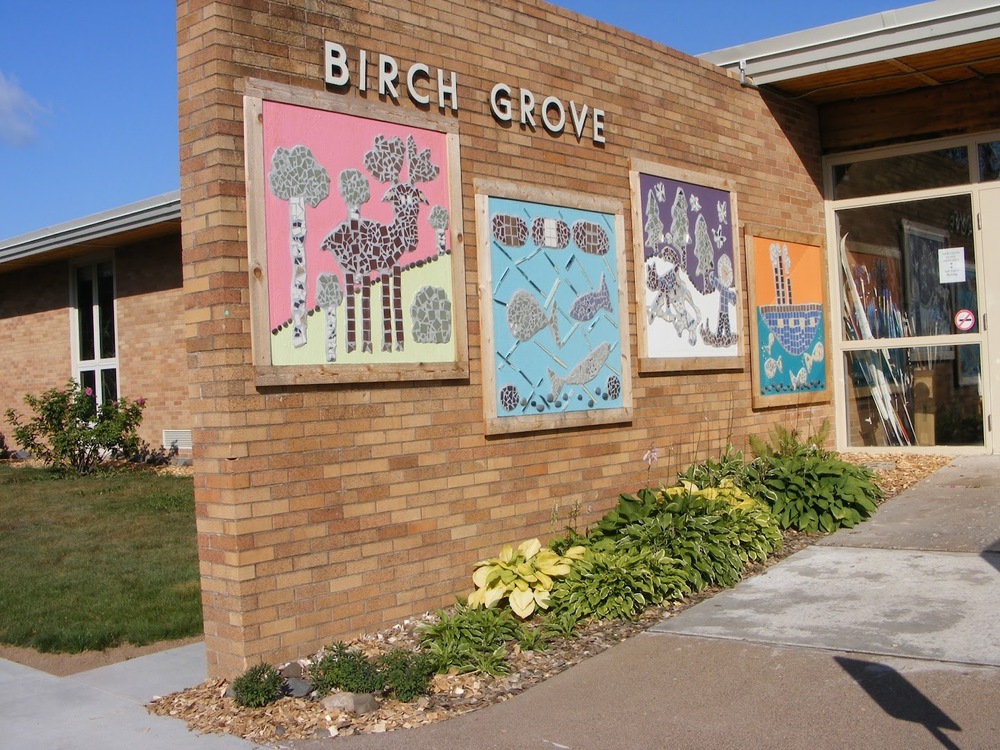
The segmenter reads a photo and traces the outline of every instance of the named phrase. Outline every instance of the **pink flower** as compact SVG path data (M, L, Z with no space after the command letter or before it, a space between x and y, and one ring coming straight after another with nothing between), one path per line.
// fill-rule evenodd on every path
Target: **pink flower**
M93 396L93 389L90 387L86 387L84 390L85 395L89 396Z
M141 407L145 405L145 399L141 396L136 399L136 404Z

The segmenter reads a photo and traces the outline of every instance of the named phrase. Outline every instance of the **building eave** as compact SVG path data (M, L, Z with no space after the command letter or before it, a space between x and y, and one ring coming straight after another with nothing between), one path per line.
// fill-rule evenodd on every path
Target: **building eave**
M697 56L702 60L740 73L745 82L764 85L883 60L939 50L997 38L1000 34L1000 4L993 0L941 0L885 12L706 53Z
M0 242L0 266L11 264L21 264L29 260L38 261L43 256L77 246L86 246L147 227L180 221L180 194L178 190L71 221L38 230L5 240Z

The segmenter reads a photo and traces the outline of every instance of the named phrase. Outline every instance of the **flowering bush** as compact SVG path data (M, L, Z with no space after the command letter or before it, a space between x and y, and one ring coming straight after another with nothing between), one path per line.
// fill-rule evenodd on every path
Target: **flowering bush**
M24 401L35 414L24 422L11 408L6 411L6 419L13 427L14 439L22 449L51 466L66 469L71 468L81 475L88 474L103 460L130 457L137 453L142 443L137 433L145 403L142 397L133 401L122 399L96 405L92 388L83 388L71 379L63 389L48 389L40 396L25 394Z

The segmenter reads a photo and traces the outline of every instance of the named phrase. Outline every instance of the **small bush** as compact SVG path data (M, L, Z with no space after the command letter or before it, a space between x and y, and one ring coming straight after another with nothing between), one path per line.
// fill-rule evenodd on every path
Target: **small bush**
M0 460L8 459L12 457L12 453L10 450L5 437L3 433L0 433Z
M790 457L810 455L818 455L822 457L830 457L832 453L822 447L827 440L831 431L829 420L824 420L819 429L815 434L803 437L796 427L790 430L777 423L770 431L768 439L752 436L748 439L755 456L764 458L775 457Z
M232 682L232 689L235 701L238 705L251 708L260 708L273 702L283 695L284 680L278 671L272 666L263 662L252 667Z
M374 693L384 690L386 679L384 673L379 669L378 664L369 659L363 654L351 650L342 642L338 642L323 653L321 657L309 668L309 679L320 697L332 692L339 691L358 693Z
M630 620L639 616L648 606L657 605L666 600L680 599L691 591L678 569L677 562L661 551L612 549L604 550L591 548L579 561L575 562L569 575L557 584L552 593L552 607L556 613L578 620L590 618Z
M400 649L395 649L382 656L378 665L385 678L385 693L403 702L409 702L427 692L430 677L435 671L433 660L428 654L411 652Z
M5 413L7 421L14 427L14 438L20 447L48 465L63 469L72 469L81 475L88 474L103 460L129 457L137 452L141 443L137 433L145 403L141 397L135 401L122 399L97 405L90 388L84 388L70 380L63 389L48 389L39 397L27 393L23 399L34 415L25 421L10 408Z
M508 670L506 664L507 644L520 641L522 626L508 609L492 608L471 608L458 603L451 613L438 611L438 621L420 626L420 642L427 649L437 672L445 672L452 668L460 672L483 672L496 675L506 674Z
M877 509L877 502L884 496L873 475L868 469L819 453L786 456L777 455L761 458L753 464L759 480L773 494L774 500L770 509L783 529L792 528L809 532L832 532L841 527L852 527L866 518Z

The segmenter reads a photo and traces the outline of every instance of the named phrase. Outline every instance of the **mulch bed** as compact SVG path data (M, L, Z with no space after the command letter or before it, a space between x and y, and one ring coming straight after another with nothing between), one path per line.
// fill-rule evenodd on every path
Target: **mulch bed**
M377 712L363 715L325 710L319 702L307 699L284 698L262 709L241 708L227 695L228 681L213 679L192 688L152 700L146 707L151 713L179 718L192 730L201 733L228 732L255 743L384 732L432 723L508 700L519 693L717 593L718 589L704 591L682 602L651 608L635 621L594 621L578 629L575 637L554 642L544 651L523 652L516 648L509 659L510 673L501 678L479 673L435 675L429 694L409 703L383 699ZM950 457L919 455L874 456L862 454L839 454L844 460L872 466L888 499L947 464ZM355 640L348 644L373 657L394 648L417 649L417 626L435 616L429 614ZM815 542L824 535L786 531L782 551L763 564L751 567L746 575L755 575L770 565Z

